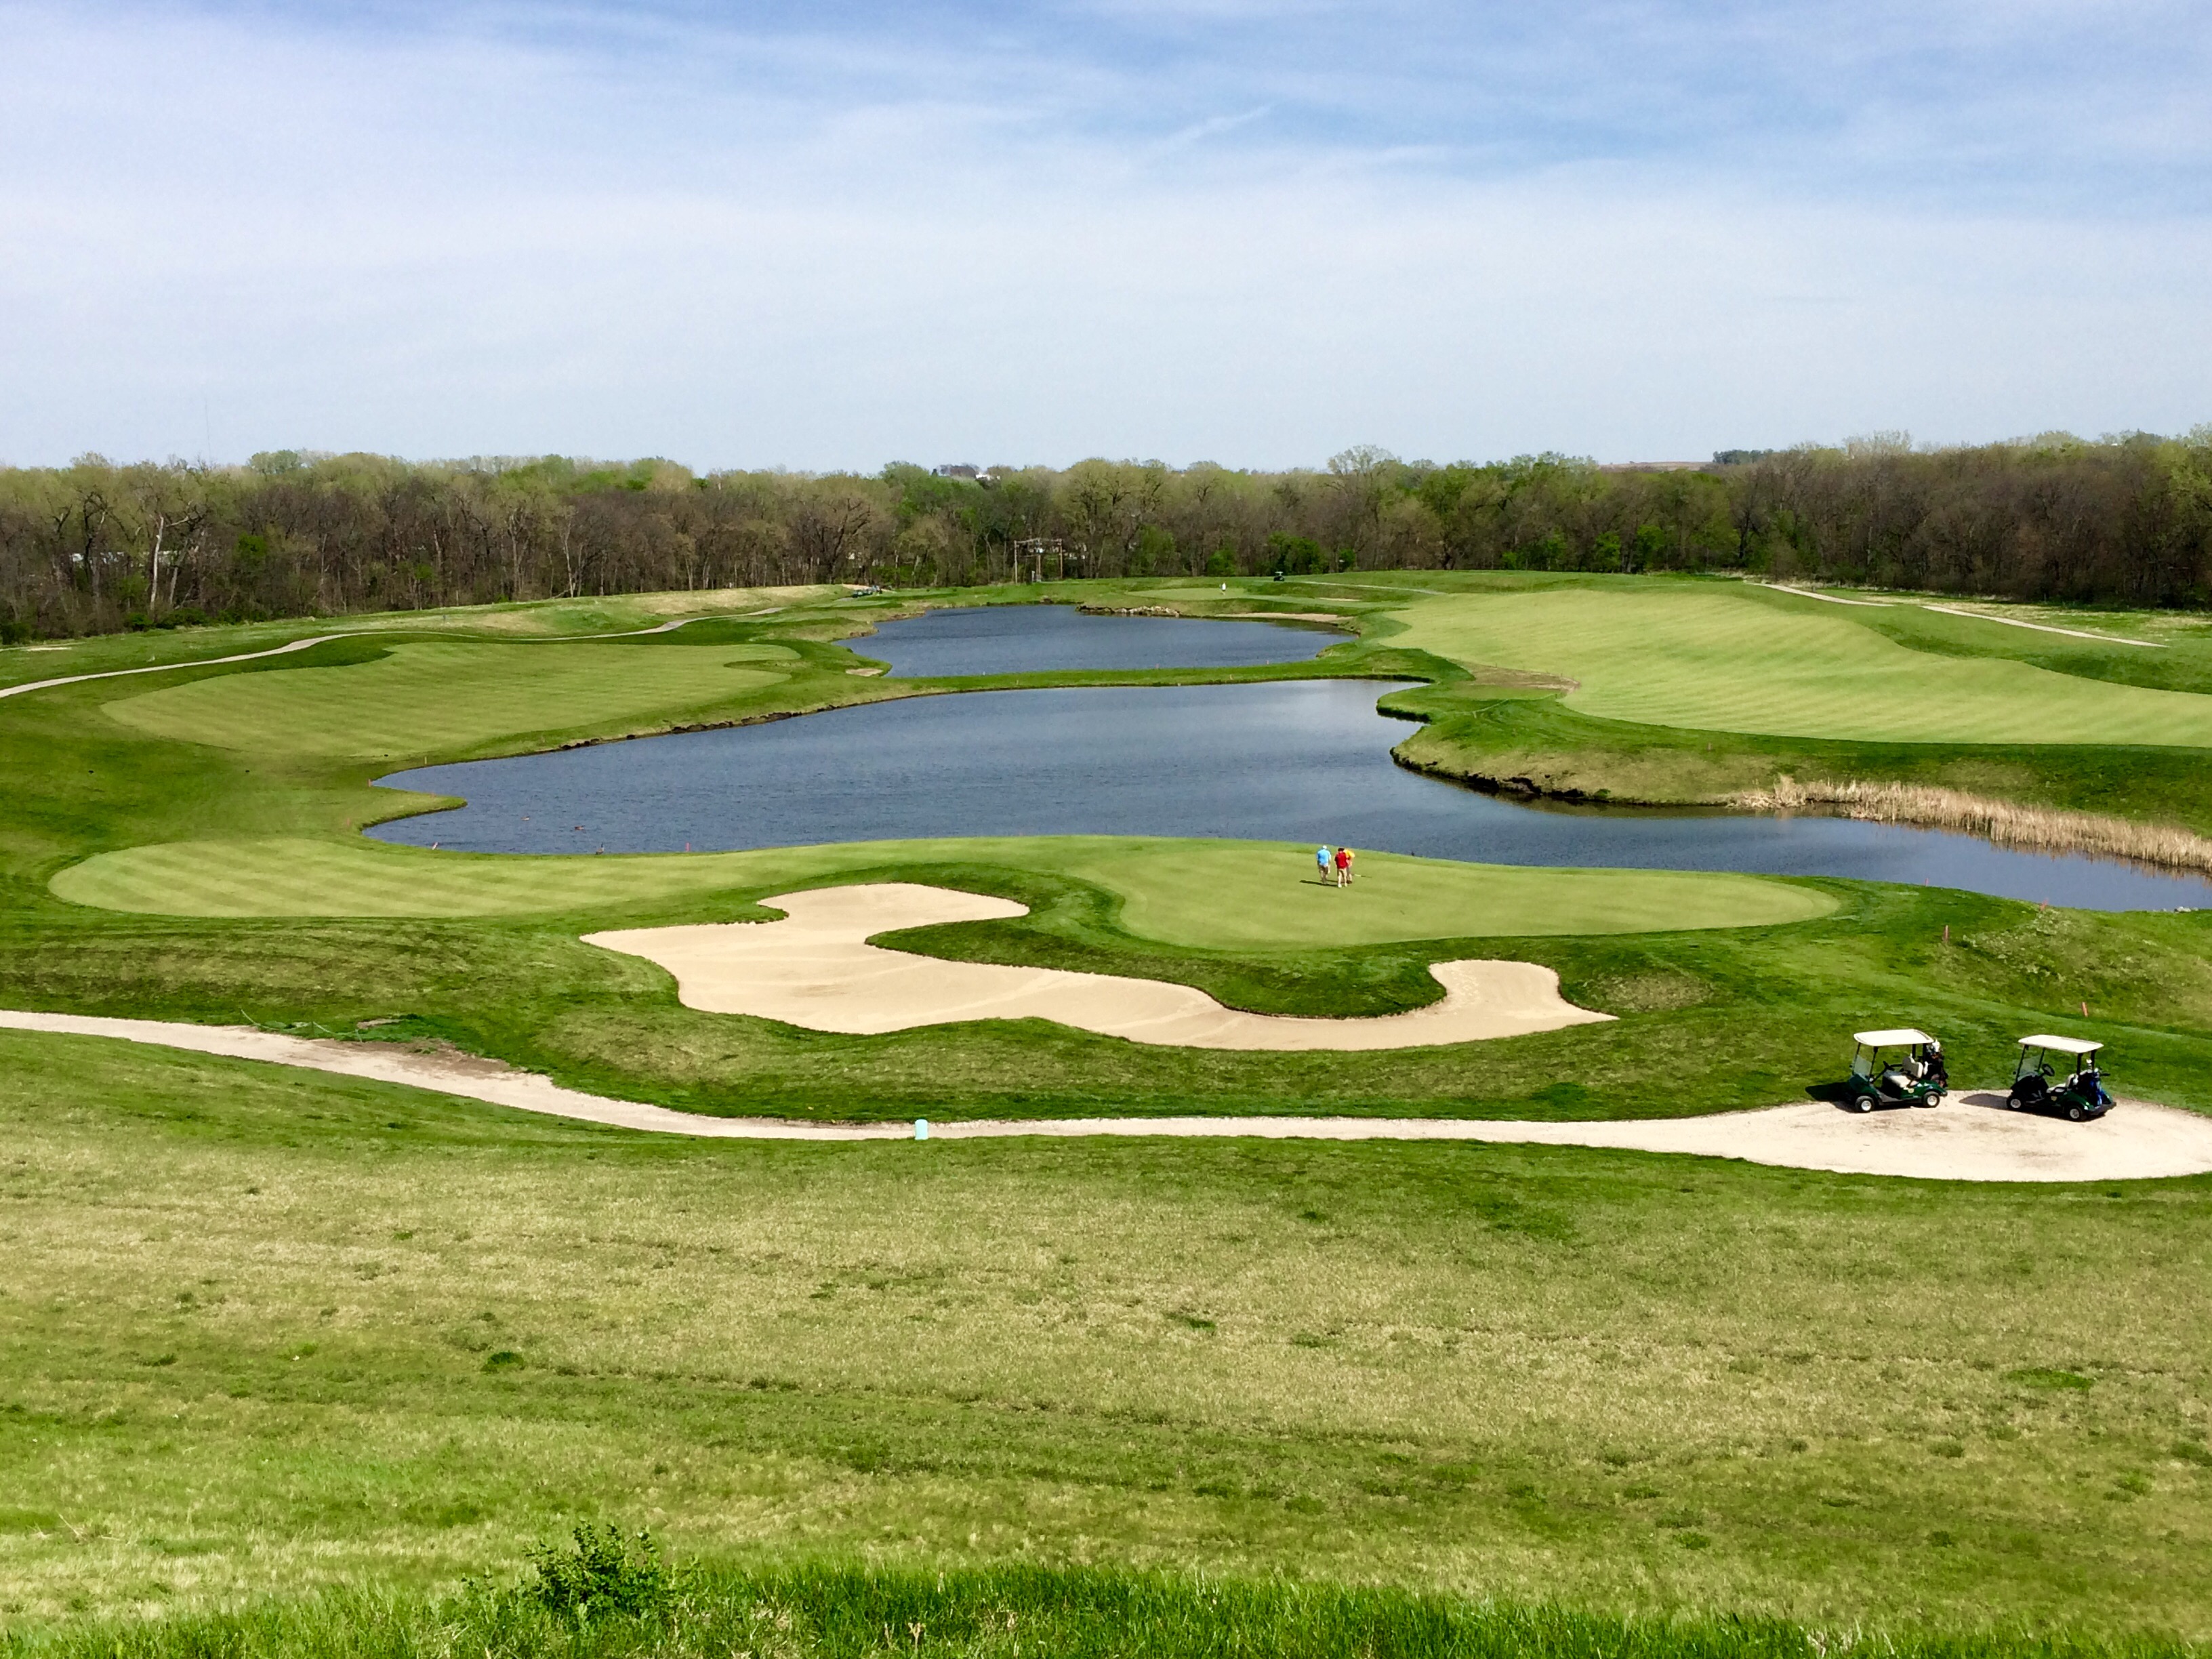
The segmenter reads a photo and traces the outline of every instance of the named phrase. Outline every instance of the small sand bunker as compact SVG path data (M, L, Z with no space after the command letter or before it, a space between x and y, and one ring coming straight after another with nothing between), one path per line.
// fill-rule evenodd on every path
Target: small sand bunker
M760 901L787 914L777 922L699 925L592 933L585 942L651 960L676 976L681 1001L696 1010L761 1017L818 1030L866 1036L932 1024L988 1019L1040 1018L1148 1044L1243 1050L1368 1050L1455 1043L1532 1033L1612 1018L1565 1002L1552 969L1522 962L1468 960L1434 964L1431 970L1447 993L1438 1003L1406 1014L1353 1019L1286 1018L1231 1011L1194 988L1162 981L1038 968L945 961L872 945L870 936L908 927L1021 916L1027 908L1011 901L915 884L872 884L798 892Z

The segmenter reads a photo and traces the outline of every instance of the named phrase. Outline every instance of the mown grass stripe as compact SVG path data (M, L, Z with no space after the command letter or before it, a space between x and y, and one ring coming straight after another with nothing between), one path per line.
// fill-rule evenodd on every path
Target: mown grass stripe
M768 645L639 647L592 643L512 645L434 641L400 643L379 660L339 666L224 675L119 699L104 706L111 719L149 735L279 757L398 757L463 752L481 744L534 732L572 730L619 718L649 716L708 705L775 683L781 675L764 665L796 660L788 648Z
M362 841L278 838L173 842L106 854L59 872L50 885L60 898L99 908L169 915L459 917L604 912L724 893L760 892L896 865L994 866L1089 880L1123 899L1122 926L1141 937L1199 948L1224 950L1355 945L1418 939L1605 934L1786 924L1829 914L1837 901L1816 887L1762 877L1675 871L1556 869L1468 864L1373 853L1360 857L1358 884L1345 894L1312 882L1310 850L1301 845L1105 837L1037 837L854 843L706 854L532 856L441 853Z
M1736 591L1603 591L1580 587L1551 592L1496 593L1433 600L1405 611L1407 630L1390 642L1462 661L1574 678L1581 687L1565 698L1571 708L1596 716L1680 728L1875 741L2212 745L2212 696L2147 689L2061 673L2008 659L1942 655L1907 648L1848 615L1783 611Z

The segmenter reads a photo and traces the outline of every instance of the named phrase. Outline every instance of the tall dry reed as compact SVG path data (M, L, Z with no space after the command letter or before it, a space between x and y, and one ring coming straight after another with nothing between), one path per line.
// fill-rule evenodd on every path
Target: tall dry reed
M2109 815L2016 805L1940 787L1894 782L1797 781L1784 774L1769 789L1747 791L1730 798L1729 804L1744 810L1771 811L1832 810L1852 818L1931 827L1977 835L1996 843L2046 854L2083 853L2177 870L2212 871L2212 840L2179 827L2140 823Z

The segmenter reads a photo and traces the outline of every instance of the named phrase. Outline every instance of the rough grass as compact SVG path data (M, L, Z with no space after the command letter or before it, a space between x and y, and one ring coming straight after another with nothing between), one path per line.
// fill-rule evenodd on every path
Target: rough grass
M1428 599L1401 611L1406 630L1391 642L1456 661L1570 677L1580 686L1565 697L1569 708L1601 718L1669 727L1881 742L2159 744L2212 748L2212 696L2105 682L2018 660L2002 642L1986 641L1987 654L1944 654L1901 643L1861 619L1887 615L1769 596L1740 587L1649 584L1626 588L1586 585ZM1960 617L1943 620L1985 634L2015 633Z
M472 750L486 743L614 720L671 716L773 684L781 676L758 665L796 660L790 650L771 645L672 646L643 649L616 642L499 646L474 642L404 641L372 661L265 672L228 673L123 697L105 706L109 717L146 734L279 758L385 759Z
M564 1655L583 1659L648 1654L674 1659L1018 1659L1023 1651L1061 1659L2176 1659L2198 1650L2159 1638L1872 1627L1808 1627L1777 1620L1684 1616L1624 1619L1550 1605L1522 1605L1330 1583L1176 1577L1102 1568L1015 1565L934 1570L878 1566L836 1558L763 1569L693 1561L677 1569L666 1594L644 1612L576 1620L543 1604L532 1578L441 1599L343 1593L266 1602L238 1613L137 1623L86 1623L0 1642L7 1659L416 1659L426 1654Z
M1433 938L1613 933L1770 925L1827 915L1836 902L1820 890L1758 877L1660 871L1552 870L1361 854L1353 889L1325 888L1316 880L1311 848L1276 843L1103 837L1037 837L865 843L714 854L553 857L438 853L360 841L266 840L166 843L103 854L59 872L51 888L69 902L120 911L198 916L462 916L582 913L819 882L843 872L889 864L988 864L1089 881L1121 898L1121 924L1142 939L1208 949L1344 946Z
M0 1615L11 1623L208 1605L366 1581L404 1589L519 1567L526 1549L589 1516L653 1526L678 1553L845 1552L933 1569L1020 1560L1334 1577L1625 1614L1715 1608L1837 1625L2212 1632L2212 1465L2203 1300L2176 1292L2212 1270L2212 1180L2031 1190L1927 1186L1626 1154L1510 1147L890 1143L833 1147L683 1146L513 1115L413 1091L94 1041L0 1036L0 1219L9 1267L0 1299Z

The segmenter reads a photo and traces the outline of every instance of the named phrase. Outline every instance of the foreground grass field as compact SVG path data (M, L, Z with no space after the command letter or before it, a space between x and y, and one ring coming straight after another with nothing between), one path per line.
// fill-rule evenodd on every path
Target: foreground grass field
M1835 1653L1837 1630L2212 1635L2203 1282L2212 1180L2030 1190L1926 1185L1563 1149L1433 1146L660 1144L379 1086L71 1039L0 1035L0 1616L22 1651L533 1651L550 1633L406 1597L498 1574L585 1516L655 1528L678 1554L719 1564L688 1625L580 1638L577 1651L1109 1651L1128 1567L1358 1581L1545 1609L1393 1601L1376 1652ZM1487 869L1365 855L1352 895L1312 886L1306 849L1228 843L974 841L650 859L465 858L364 842L362 823L432 804L368 787L397 759L456 759L952 688L856 677L845 639L895 604L804 594L680 597L349 622L372 634L259 663L61 688L0 702L0 1006L194 1019L459 1046L598 1091L702 1111L819 1118L1278 1112L1607 1118L1772 1104L1834 1078L1850 1029L1898 1019L1942 1032L1961 1084L2001 1079L2024 1030L2093 1029L2129 1092L2212 1110L2212 915L2100 915L1863 883ZM1352 672L1424 683L1376 693L1431 717L1406 752L1463 776L1544 759L1691 794L1797 775L1906 776L2212 824L2195 711L2212 690L2212 652L2182 623L2153 652L1899 607L1848 607L1716 585L1424 574L1085 591L1085 598L1222 609L1335 610L1364 631L1313 665L1126 680ZM1022 1023L842 1038L683 1009L658 969L580 944L586 929L756 915L763 895L858 878L932 880L1018 898L1032 914L896 939L925 952L1177 979L1256 1011L1370 1015L1433 999L1430 961L1503 954L1553 965L1570 998L1619 1022L1460 1048L1350 1055L1178 1053ZM1341 1590L1204 1592L1143 1588L1159 1651L1344 1651ZM1796 654L1729 666L1739 615L1802 643L1792 618L1835 614L1866 639L1803 659L1838 704L1816 736L1763 735ZM283 643L306 626L0 654L0 684ZM2086 746L1984 739L2017 696L2046 697ZM264 1616L135 1635L127 1621L276 1596ZM742 605L750 614L622 641L562 641ZM854 1562L916 1567L889 1601L853 1576ZM1653 600L1648 640L1617 625L1620 598ZM1658 1613L1688 1619L1651 1639L1606 1620ZM1725 1613L1810 1620L1824 1635L1717 1622ZM1636 649L1569 660L1606 626Z
M1852 1179L1654 1157L1495 1147L890 1144L833 1147L676 1145L501 1114L406 1091L74 1039L0 1036L0 1219L10 1267L0 1306L0 1606L9 1620L198 1607L237 1595L364 1582L427 1588L498 1570L580 1516L651 1526L679 1553L783 1557L815 1551L937 1568L1004 1559L1327 1575L1619 1613L1718 1607L1834 1624L2212 1632L2205 1313L2211 1180L2028 1191Z

